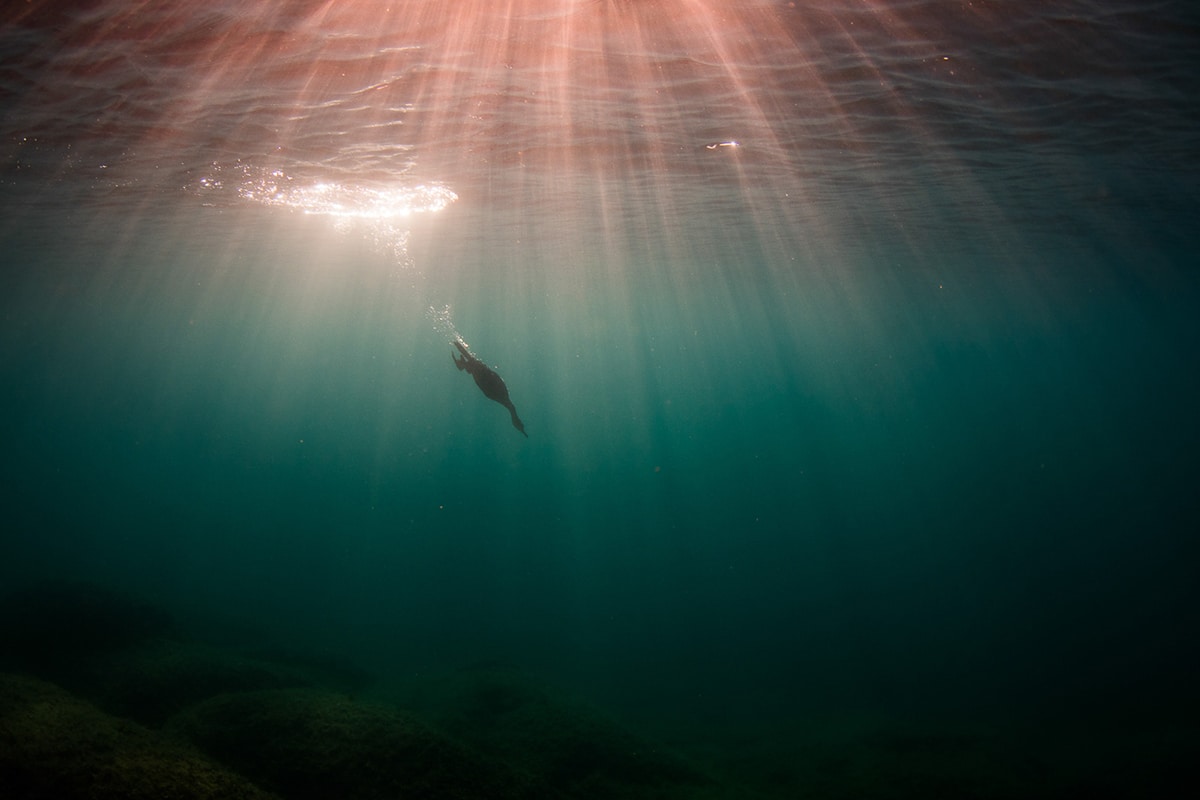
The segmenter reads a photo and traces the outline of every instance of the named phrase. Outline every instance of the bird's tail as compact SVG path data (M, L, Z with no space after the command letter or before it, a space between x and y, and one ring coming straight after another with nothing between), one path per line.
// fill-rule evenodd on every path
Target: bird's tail
M527 438L528 438L528 434L526 433L524 425L518 416L514 404L513 406L510 401L507 405L510 412L511 419L513 426Z

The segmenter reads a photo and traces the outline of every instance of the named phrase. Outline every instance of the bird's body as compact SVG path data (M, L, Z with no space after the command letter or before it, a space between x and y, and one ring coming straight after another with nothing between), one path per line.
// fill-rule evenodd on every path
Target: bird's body
M470 351L465 342L460 338L452 342L461 354L461 358L452 357L458 369L467 371L486 397L504 406L509 410L513 426L527 438L524 427L510 398L506 384L500 376Z

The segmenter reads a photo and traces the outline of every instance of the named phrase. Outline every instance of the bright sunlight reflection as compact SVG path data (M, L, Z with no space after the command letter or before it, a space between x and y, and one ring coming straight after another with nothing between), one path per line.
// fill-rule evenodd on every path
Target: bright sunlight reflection
M278 170L256 172L245 168L241 169L234 186L227 186L217 167L212 174L199 180L200 190L220 192L233 190L242 199L270 206L282 207L306 213L347 219L382 220L441 210L457 199L457 194L443 185L431 184L386 188L374 188L329 182L303 183Z

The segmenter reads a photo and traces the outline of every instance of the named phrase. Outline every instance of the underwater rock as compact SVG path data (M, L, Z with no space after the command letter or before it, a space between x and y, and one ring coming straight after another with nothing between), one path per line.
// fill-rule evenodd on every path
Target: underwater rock
M503 764L490 761L404 713L354 702L341 695L302 689L225 694L189 708L171 721L170 728L179 732L220 762L240 771L263 786L295 800L324 800L335 797L345 800L410 797L503 800L510 798L552 798L557 795Z
M321 685L331 689L356 690L370 681L369 675L354 666L327 656L315 656L264 642L261 632L251 644L217 646L192 639L164 611L126 595L85 583L52 582L35 584L8 595L0 604L0 667L48 679L111 713L156 727L188 705L224 693Z
M689 762L638 736L593 707L555 693L513 671L501 669L466 670L413 688L413 703L450 734L482 752L540 777L564 796L594 798L688 798L721 796L716 781Z
M225 693L312 686L320 675L299 666L244 656L234 651L194 642L159 639L146 642L130 648L93 657L80 665L69 686L107 711L156 727L189 705Z
M375 675L341 656L303 650L267 641L245 650L244 655L295 672L309 676L316 684L349 692L361 690L375 681Z
M271 800L272 796L190 747L128 721L112 717L54 685L26 677L0 673L0 796L8 800L31 800L47 798L58 800L155 800L168 797L180 800Z
M50 677L70 671L79 657L109 652L168 633L172 623L170 615L157 607L122 593L84 582L48 581L33 584L10 593L0 600L0 658L6 664Z

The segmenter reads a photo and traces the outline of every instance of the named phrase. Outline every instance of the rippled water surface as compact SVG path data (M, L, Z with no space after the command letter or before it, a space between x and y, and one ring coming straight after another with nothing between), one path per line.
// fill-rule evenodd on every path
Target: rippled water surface
M207 629L240 630L355 663L376 677L367 695L393 703L417 677L490 669L577 696L705 772L678 797L987 797L1167 791L1195 746L1198 370L1197 202L1200 198L1200 21L1187 3L1084 0L1057 3L716 0L511 0L507 2L32 2L0 11L0 436L4 440L0 581L6 590L64 577L138 594ZM529 438L450 361L456 336L503 378ZM642 796L584 759L551 770L564 797ZM422 692L430 719L455 716Z

